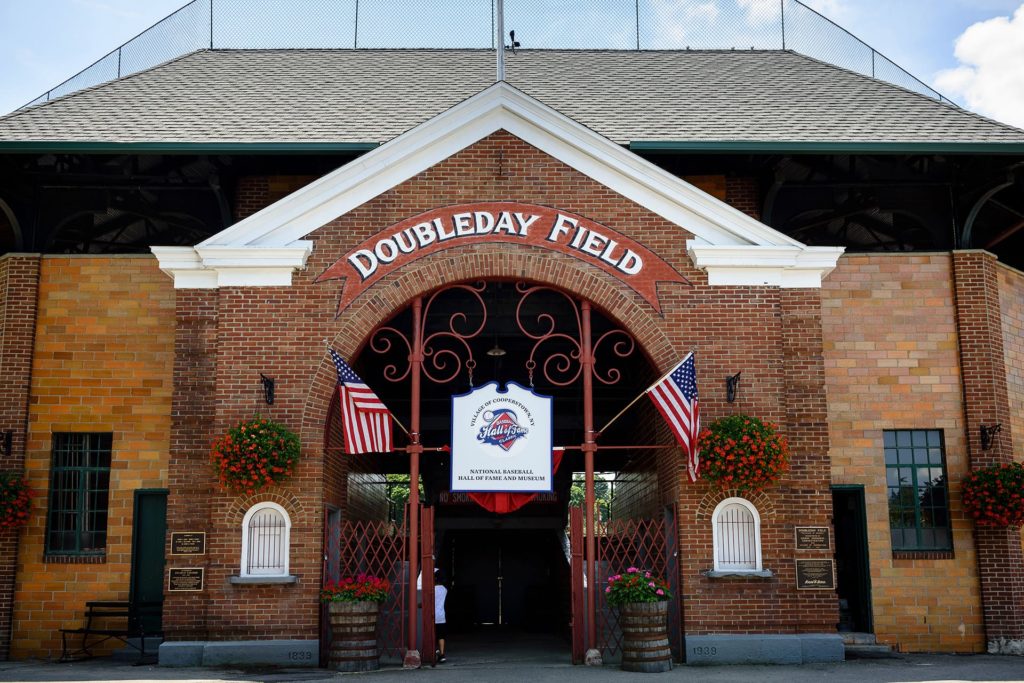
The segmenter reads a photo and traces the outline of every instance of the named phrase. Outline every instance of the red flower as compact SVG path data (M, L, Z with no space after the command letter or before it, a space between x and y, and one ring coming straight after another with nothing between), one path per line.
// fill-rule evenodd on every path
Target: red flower
M298 437L282 425L258 417L232 427L227 434L213 444L211 457L218 483L229 492L251 494L263 488L285 480L291 475L293 465L297 463L300 447Z
M714 422L711 427L703 430L697 440L701 456L701 471L703 476L725 488L735 488L741 491L751 491L758 490L776 481L788 466L789 451L786 440L777 434L774 426L757 418L743 415L733 415Z

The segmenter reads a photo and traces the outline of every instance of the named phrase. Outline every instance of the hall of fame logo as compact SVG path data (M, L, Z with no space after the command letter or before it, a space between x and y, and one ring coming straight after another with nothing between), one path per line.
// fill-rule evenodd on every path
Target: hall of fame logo
M484 425L480 428L477 438L481 442L498 446L507 452L515 443L519 439L526 436L530 431L526 428L521 426L515 412L511 409L502 408L492 411L486 411L481 415Z

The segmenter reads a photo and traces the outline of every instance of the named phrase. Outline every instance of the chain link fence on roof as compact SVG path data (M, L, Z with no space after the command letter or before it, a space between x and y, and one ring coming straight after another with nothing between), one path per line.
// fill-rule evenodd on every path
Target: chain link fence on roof
M194 0L102 58L25 106L33 106L91 86L127 76L201 49L369 49L374 48L495 49L497 0L448 0L444 2L400 0ZM505 45L510 46L509 31L515 31L519 49L695 50L789 50L944 101L950 100L800 0L504 0Z

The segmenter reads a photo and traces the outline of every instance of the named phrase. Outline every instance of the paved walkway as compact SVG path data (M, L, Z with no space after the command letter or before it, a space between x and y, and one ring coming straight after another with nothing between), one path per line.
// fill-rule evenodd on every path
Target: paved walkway
M337 674L317 669L174 669L152 666L139 666L103 659L64 664L40 662L0 662L0 681L50 682L107 681L146 683L153 681L180 681L190 683L317 681L379 683L397 682L404 683L596 683L636 680L665 683L680 682L722 683L741 682L766 683L808 683L929 682L937 683L1015 681L1024 682L1024 658L987 656L911 655L885 660L858 660L830 665L765 666L679 667L666 674L629 674L613 668L589 668L552 661L524 661L520 654L512 653L484 658L468 653L450 654L448 664L414 671L391 669L362 674Z

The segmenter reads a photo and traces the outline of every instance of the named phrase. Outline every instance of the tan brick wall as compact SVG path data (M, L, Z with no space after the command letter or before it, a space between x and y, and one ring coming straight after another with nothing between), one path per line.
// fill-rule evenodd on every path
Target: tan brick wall
M85 601L127 599L129 587L133 492L137 488L166 488L174 332L174 290L153 257L47 257L42 260L25 470L38 493L30 524L22 536L16 584L12 657L54 657L60 654L60 629L81 627ZM106 562L90 564L44 563L44 549L51 433L67 431L113 432L113 442Z
M827 279L823 292L824 349L827 378L833 484L862 484L865 490L875 632L879 639L907 651L981 651L985 643L977 564L971 525L960 509L959 483L968 468L952 283L952 260L950 254L921 254L913 255L853 255L842 257L838 268ZM882 431L896 429L935 428L944 430L953 524L954 559L893 560L889 528Z

